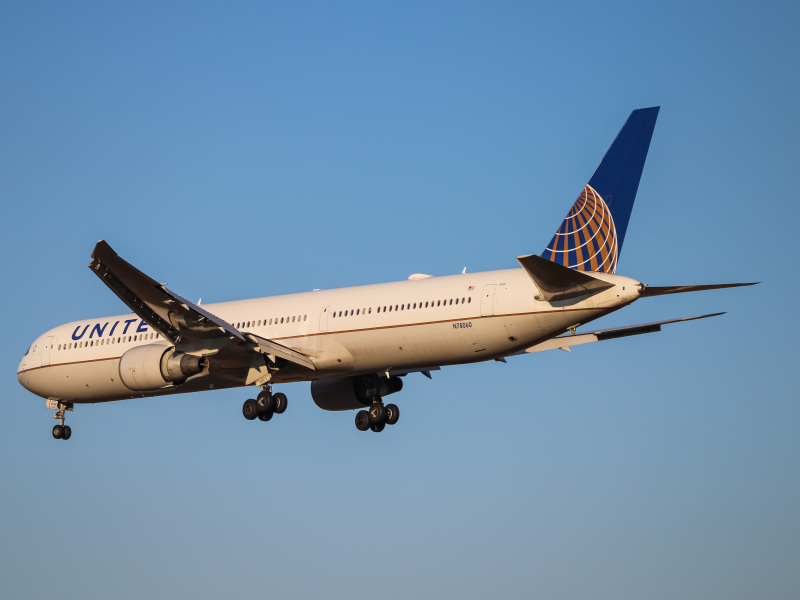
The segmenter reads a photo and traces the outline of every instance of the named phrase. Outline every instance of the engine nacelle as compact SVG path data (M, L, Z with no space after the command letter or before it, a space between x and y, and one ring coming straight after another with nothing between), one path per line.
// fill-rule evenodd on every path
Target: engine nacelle
M174 383L180 383L190 376L200 373L205 368L206 362L205 358L177 352L174 347L170 347L159 344L149 344L130 349L121 356L119 367L121 380L129 389L137 391L145 391L158 389Z
M374 400L401 390L403 386L402 380L396 376L386 378L374 374L362 376L312 381L311 386L311 394L314 401L320 408L330 411L338 411L362 408L371 404Z

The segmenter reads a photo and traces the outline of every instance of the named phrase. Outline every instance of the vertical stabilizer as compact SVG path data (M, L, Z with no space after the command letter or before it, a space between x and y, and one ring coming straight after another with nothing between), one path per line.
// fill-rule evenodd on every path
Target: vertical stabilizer
M542 257L575 270L614 273L616 269L659 110L659 106L633 111L553 238L543 253Z

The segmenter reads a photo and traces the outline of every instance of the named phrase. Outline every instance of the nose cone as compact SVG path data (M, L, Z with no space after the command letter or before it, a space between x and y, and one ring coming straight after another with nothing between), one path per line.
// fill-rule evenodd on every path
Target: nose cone
M34 343L29 350L21 360L17 369L17 377L20 384L29 391L39 395L36 389L35 378L36 371L34 369L40 365L39 360L39 356L35 352L38 343Z
M17 377L20 384L24 387L30 391L34 391L30 387L30 377L25 373L26 369L26 362L27 356L20 361L17 370Z

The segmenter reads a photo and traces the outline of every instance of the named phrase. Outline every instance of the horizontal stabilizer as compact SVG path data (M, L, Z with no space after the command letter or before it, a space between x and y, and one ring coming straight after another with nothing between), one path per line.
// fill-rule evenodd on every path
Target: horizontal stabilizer
M516 354L522 354L554 349L561 349L568 350L569 347L597 341L604 341L624 337L661 331L661 325L695 320L718 316L725 313L715 313L698 316L681 318L649 323L606 329L574 334L565 334L545 341L528 348Z
M722 284L700 285L678 286L673 286L655 287L647 286L642 290L641 295L643 297L656 296L670 294L684 293L709 290L736 287L756 285L761 282L754 282L750 283L738 283Z
M596 278L581 271L574 270L536 255L519 256L517 259L536 285L540 293L537 299L546 301L563 300L579 296L593 294L610 288L614 285Z

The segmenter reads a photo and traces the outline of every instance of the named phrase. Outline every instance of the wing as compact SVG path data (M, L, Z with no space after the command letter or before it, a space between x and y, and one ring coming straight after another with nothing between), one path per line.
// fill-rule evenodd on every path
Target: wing
M587 343L655 332L661 331L661 325L695 320L718 316L725 313L714 313L698 316L682 318L615 328L605 329L581 333L561 335L539 343L524 350L510 355L512 356L552 349L559 349L570 351L570 347Z
M243 333L219 317L188 301L151 278L118 256L106 242L101 240L94 249L89 267L128 307L156 331L184 352L208 354L220 352L240 358L242 362L249 362L257 352L273 358L278 357L310 369L314 369L314 363L309 357L275 342L247 333Z

